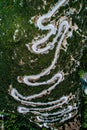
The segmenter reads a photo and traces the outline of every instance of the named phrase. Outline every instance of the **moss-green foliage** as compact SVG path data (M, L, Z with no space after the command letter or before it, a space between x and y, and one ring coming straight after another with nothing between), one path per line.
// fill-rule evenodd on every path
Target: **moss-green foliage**
M29 121L26 117L25 119L25 116L21 115L23 116L20 115L17 115L13 113L6 114L5 112L5 114L3 113L1 114L3 114L5 115L4 120L4 126L6 130L38 130L40 129L36 126L34 126L36 125L31 123L31 125ZM2 120L0 120L0 126L2 124Z
M82 100L82 128L84 129L85 128L86 130L87 126L87 96L84 94L83 93ZM85 48L84 49L83 55L81 61L81 65L79 69L83 71L82 72L81 75L83 72L87 72L87 47Z
M38 73L45 68L47 68L51 62L53 58L55 50L55 48L47 55L36 55L30 52L26 49L25 44L31 42L33 38L39 34L42 35L43 33L45 34L48 32L43 32L35 27L34 24L30 25L29 21L33 16L46 13L50 8L50 6L52 6L58 1L56 0L47 0L47 4L44 10L43 5L43 1L41 0L29 0L15 0L15 2L12 1L14 0L0 0L0 111L4 110L4 111L8 112L9 116L5 122L5 124L6 130L28 130L37 130L38 128L34 129L35 125L31 126L29 122L28 117L24 116L17 115L10 113L9 114L9 110L11 113L12 111L16 112L17 107L20 103L16 102L8 93L8 89L10 84L11 84L19 90L19 92L25 95L41 92L40 91L45 87L43 86L39 88L32 89L34 88L30 88L23 84L19 84L17 81L17 76L20 75L28 75ZM87 23L87 7L86 9L87 0L81 0L73 1L70 0L69 5L68 4L63 8L62 6L59 11L55 16L57 20L61 14L62 16L64 12L69 11L69 7L73 7L78 11L80 7L80 3L82 3L82 8L78 14L74 13L69 16L68 17L72 18L73 24L73 26L75 22L81 30L78 29L78 32L81 34L80 36L76 31L73 32L73 37L67 39L68 43L68 48L66 52L61 51L59 61L58 59L57 69L53 70L52 71L50 77L59 70L64 70L64 72L70 72L75 65L75 63L71 64L69 61L70 59L70 55L73 55L75 59L80 61L81 63L80 67L76 70L78 71L72 73L68 76L67 76L66 80L59 85L53 92L50 96L53 98L60 97L65 94L65 95L70 93L72 90L73 94L77 88L82 86L79 85L80 82L78 74L81 70L86 71L87 71L87 49L86 44L87 42L84 37L81 36L82 35L87 35L86 25ZM84 116L83 126L87 127L87 116L86 112L87 108L85 106L85 110L83 114ZM14 33L17 28L19 30L16 36L16 38L14 41L13 37ZM29 60L30 62L29 56L32 60L38 58L38 61L35 63L30 63ZM21 66L19 63L21 59L21 57L25 64ZM49 96L47 96L42 100L47 101L48 101ZM43 80L49 78L49 76L45 76L47 77L40 79ZM52 41L53 36L50 40ZM74 82L72 85L72 81ZM47 88L50 86L46 86ZM35 100L38 101L39 99ZM86 106L87 104L83 105ZM52 19L54 19L53 16ZM43 130L45 129L44 127Z
M87 96L85 94L82 98L82 128L84 129L85 128L86 130L87 126Z

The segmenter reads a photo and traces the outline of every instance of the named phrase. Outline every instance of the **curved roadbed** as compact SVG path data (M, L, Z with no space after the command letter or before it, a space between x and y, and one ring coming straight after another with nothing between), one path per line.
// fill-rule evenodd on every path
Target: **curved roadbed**
M31 45L30 43L26 45L29 51L30 51L36 54L45 54L54 48L55 44L57 44L56 49L53 60L52 61L49 67L44 69L45 70L36 75L32 75L28 76L26 75L22 77L18 76L17 79L19 83L23 83L29 86L33 87L37 87L43 85L45 86L46 85L52 84L49 88L44 90L41 92L40 93L29 96L24 96L19 93L15 88L10 88L10 94L14 99L18 101L22 104L26 106L30 106L30 108L22 107L24 106L19 106L17 110L18 110L19 113L25 113L29 112L33 114L35 116L35 120L36 122L39 126L43 126L43 125L48 128L49 124L57 121L59 122L63 122L73 117L77 114L78 110L78 105L74 103L71 102L74 100L76 100L76 95L71 94L67 96L64 96L59 99L49 102L33 102L30 100L43 97L46 95L51 93L55 88L56 87L58 87L58 84L64 80L64 78L65 74L64 74L63 70L60 70L55 74L48 80L41 82L38 81L40 78L49 74L56 64L57 63L62 46L66 47L66 45L64 43L66 36L68 37L68 31L70 26L68 18L64 17L65 18L60 18L58 22L58 28L54 25L52 24L44 25L44 21L51 18L66 1L67 3L67 0L61 0L53 7L51 11L50 11L46 14L40 17L39 18L37 21L37 27L41 30L43 31L44 30L48 31L48 34L42 38L37 40L38 41L32 41ZM52 35L54 35L53 41L47 44L45 47L41 48L41 46L47 42ZM44 106L44 108L40 108L40 106ZM52 112L52 110L56 110L56 112ZM68 104L69 102L69 106ZM34 81L36 82L33 82ZM32 118L31 119L32 121Z

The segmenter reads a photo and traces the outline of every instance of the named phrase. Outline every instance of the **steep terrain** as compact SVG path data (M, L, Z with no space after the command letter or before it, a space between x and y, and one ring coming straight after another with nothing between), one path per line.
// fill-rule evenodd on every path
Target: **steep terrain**
M71 127L71 130L76 125L72 126L73 122L78 121L78 125L76 128L79 130L80 126L80 122L79 120L80 116L81 98L81 85L80 78L78 74L80 70L87 71L86 62L86 55L87 49L86 43L87 39L86 37L87 33L86 28L87 21L86 10L86 0L76 0L72 1L64 0L59 1L55 0L49 1L51 0L42 1L44 0L38 0L38 2L35 0L14 0L8 1L2 0L4 1L0 1L0 111L3 111L7 113L15 113L18 117L18 112L20 113L24 113L25 118L28 118L31 122L36 123L39 127L54 128L58 128L62 123L62 127L60 129ZM71 124L67 126L67 120ZM20 114L19 117L22 115Z

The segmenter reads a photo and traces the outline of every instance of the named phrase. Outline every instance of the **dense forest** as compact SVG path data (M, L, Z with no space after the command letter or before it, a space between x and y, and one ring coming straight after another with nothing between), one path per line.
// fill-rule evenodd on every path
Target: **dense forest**
M43 86L37 88L29 87L25 84L17 82L17 76L32 75L39 73L50 65L54 55L56 48L57 44L52 51L51 49L48 54L44 55L41 54L37 55L31 52L27 49L25 45L32 42L33 39L38 36L47 35L48 31L40 30L35 24L35 17L41 16L45 14L50 11L54 5L59 1L57 0L46 0L46 4L43 0L7 0L9 1L4 0L0 0L0 124L2 128L3 123L6 130L37 130L41 129L44 130L48 129L43 126L40 128L34 121L30 121L32 115L31 113L23 114L17 112L17 107L20 106L20 102L16 101L9 93L9 87L11 86L17 89L21 93L25 95L32 95L41 91L44 90ZM76 24L78 29L72 31L72 36L67 38L67 50L64 52L61 48L60 55L58 60L58 64L56 64L56 69L53 69L50 75L40 79L40 82L43 82L46 78L47 80L59 70L63 70L66 75L65 80L61 82L57 88L49 95L47 95L43 98L41 100L37 98L38 99L32 99L36 102L47 102L58 98L58 99L65 95L69 95L70 93L74 94L75 92L79 91L79 100L80 102L78 115L81 115L78 117L76 116L81 123L81 128L87 128L87 96L82 88L83 84L81 80L82 76L87 72L87 28L86 30L87 24L87 0L69 0L65 5L61 7L57 13L48 21L43 24L48 24L52 21L58 21L58 19L64 16L71 20L73 29ZM61 125L63 126L62 129L67 126L64 124L55 123L56 127L61 128ZM49 42L52 42L54 35L49 39ZM72 56L76 60L71 60ZM48 89L49 84L44 89ZM72 118L69 122L73 122ZM69 28L70 32L72 28ZM78 60L79 66L77 63ZM67 120L65 123L67 124ZM87 83L86 86L87 88ZM33 120L34 116L32 119Z

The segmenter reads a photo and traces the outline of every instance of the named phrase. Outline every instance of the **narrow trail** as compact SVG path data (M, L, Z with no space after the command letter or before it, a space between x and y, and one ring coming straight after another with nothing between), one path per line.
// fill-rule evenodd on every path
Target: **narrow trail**
M44 89L46 84L47 85L52 84L49 88L44 90L41 92L40 93L29 96L24 96L19 93L16 89L17 88L11 88L10 93L10 94L14 99L18 101L22 104L26 106L28 106L31 108L28 108L21 106L18 107L18 112L21 113L25 113L29 112L33 114L36 118L36 122L41 122L42 124L40 125L43 125L45 123L52 123L56 121L63 122L71 118L76 115L78 111L78 107L76 104L72 103L73 100L77 100L75 99L75 95L71 94L67 96L64 96L59 99L49 102L33 102L30 100L43 97L44 99L44 96L49 94L56 88L54 87L58 87L58 84L64 80L64 75L65 77L63 70L60 70L49 79L45 81L41 82L38 81L41 77L46 76L48 73L49 75L51 71L54 67L58 61L59 55L60 55L60 51L66 36L68 33L69 27L70 27L68 19L64 17L64 19L62 18L59 19L59 22L58 29L55 25L51 24L44 25L44 21L51 18L54 14L54 13L60 9L60 7L68 0L61 0L53 7L51 11L50 11L46 14L40 17L39 18L37 21L37 26L40 30L44 31L44 30L48 31L48 34L42 38L32 42L32 44L28 44L26 45L29 51L30 51L38 55L39 54L45 54L54 48L55 44L57 44L55 52L54 57L49 67L44 69L45 70L40 73L35 75L26 76L28 75L26 75L22 77L18 76L17 79L19 83L23 83L27 85L29 87L37 87L43 85L44 85ZM41 48L41 45L45 44L49 39L52 35L55 35L52 42L48 43L45 47ZM57 110L57 112L52 112L52 110ZM43 108L39 108L42 106L44 106ZM49 116L51 117L49 120ZM49 112L51 113L46 113ZM69 102L69 106L68 104ZM65 45L64 46L65 48ZM33 82L34 81L36 82Z

